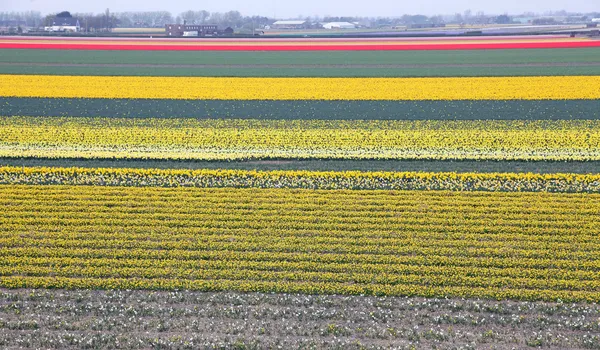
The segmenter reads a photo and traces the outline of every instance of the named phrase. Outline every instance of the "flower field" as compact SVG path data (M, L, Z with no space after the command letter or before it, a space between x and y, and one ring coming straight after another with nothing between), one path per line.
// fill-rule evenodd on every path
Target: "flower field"
M142 39L134 40L119 38L110 39L94 38L49 38L29 39L9 38L0 40L0 49L20 49L91 50L186 51L373 51L436 50L475 50L506 49L530 49L577 48L600 47L600 42L593 40L588 40L584 38L571 38L567 35L550 35L548 36L508 36L490 37L483 39L475 37L453 38L397 38L323 39L314 38L301 40L287 39L280 40L274 39L225 39L203 40L180 40L169 38Z
M556 194L417 191L379 191L255 189L164 189L153 187L118 187L2 185L0 200L4 209L2 218L0 284L5 287L62 288L130 288L265 291L303 293L450 296L526 299L559 299L567 301L598 300L598 216L600 197L593 194Z
M165 77L130 77L3 75L0 78L0 96L9 97L97 98L166 99L241 100L525 100L548 99L600 99L600 76L542 77L416 78L245 78Z
M368 121L313 120L306 121L211 119L88 118L0 117L0 157L17 157L89 159L173 159L190 160L305 159L422 159L461 160L600 160L600 122L596 120L544 121Z
M600 175L568 174L534 174L496 173L400 172L350 171L342 172L328 171L258 171L217 169L213 170L204 169L200 170L101 168L83 168L31 167L26 168L8 167L0 167L0 184L113 186L136 187L191 187L214 188L288 188L338 190L437 190L460 191L588 193L600 193Z
M383 346L457 348L542 346L598 348L597 304L600 297L600 41L559 35L508 37L305 39L155 39L7 37L0 40L0 295L8 301L0 306L0 347L52 347L127 348L379 348ZM69 306L69 315L53 307L56 299ZM112 330L134 332L123 338Z

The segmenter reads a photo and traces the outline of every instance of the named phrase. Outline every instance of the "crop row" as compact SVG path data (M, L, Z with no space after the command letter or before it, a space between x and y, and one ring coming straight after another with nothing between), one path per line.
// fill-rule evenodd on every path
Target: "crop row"
M209 170L143 169L104 168L15 167L0 167L0 184L59 185L124 186L131 187L190 187L281 188L329 189L368 190L435 190L513 192L577 192L600 193L600 175L551 174L477 173L436 173L414 172L362 172L358 171L338 172L301 171Z
M447 78L248 78L206 77L127 77L29 75L0 75L0 96L9 97L96 98L168 99L243 100L533 100L596 99L600 98L600 76L489 77Z
M378 159L473 160L600 160L600 122L595 120L549 121L412 121L266 120L158 118L0 117L0 157L20 158L131 159L226 160L265 159Z
M600 285L595 276L600 270L600 240L598 235L600 200L595 194L469 193L430 191L315 191L280 189L183 189L140 187L115 188L90 186L20 186L0 186L0 199L4 212L0 225L0 286L11 287L179 289L320 293L481 297L523 299L600 300Z

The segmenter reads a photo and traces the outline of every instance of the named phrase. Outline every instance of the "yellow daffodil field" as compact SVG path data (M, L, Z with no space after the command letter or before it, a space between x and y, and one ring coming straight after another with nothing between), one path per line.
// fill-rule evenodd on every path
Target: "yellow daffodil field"
M166 56L162 48L107 52L75 48L69 54L49 48L0 48L0 296L15 302L0 304L0 347L17 348L20 343L39 344L19 331L36 327L21 314L43 302L52 311L52 300L68 299L69 310L80 310L77 300L88 300L92 310L97 299L130 308L118 314L132 316L130 322L95 310L127 329L140 312L149 336L135 344L115 338L99 340L88 347L161 348L197 348L179 335L215 329L214 348L392 348L398 340L408 348L454 348L497 341L518 349L542 339L552 348L599 348L600 286L600 48L594 47L428 50L347 51L339 53L322 50L280 52L178 51ZM286 333L272 325L288 318L319 323L303 333L301 325L286 335L297 340L263 343L260 336ZM392 326L392 320L422 309L430 330ZM515 329L543 329L541 318L551 316L555 333L510 338ZM58 308L43 326L61 330ZM312 347L306 337L316 332L329 339ZM234 321L226 326L211 324L213 316ZM463 312L486 313L485 320L463 316ZM22 53L34 54L24 63L17 62ZM101 333L107 324L89 326ZM43 339L68 339L50 334ZM261 309L270 304L277 313Z
M600 243L600 196L578 194L458 192L432 191L385 191L258 189L215 188L203 189L171 189L150 187L44 186L2 185L0 189L2 206L7 209L2 217L0 282L7 287L59 288L118 288L227 290L298 293L401 295L526 299L533 300L595 301L599 298L597 272L600 267L596 251ZM583 226L579 220L580 216L587 218Z
M0 156L9 157L112 159L242 160L255 159L379 159L466 160L581 161L600 161L600 122L596 120L524 121L405 121L399 120L389 121L371 120L367 121L319 120L300 121L262 120L169 119L91 118L0 117Z
M600 99L600 76L540 77L497 77L421 78L251 78L157 77L123 77L77 76L3 75L0 80L0 95L8 97L96 98L157 99L253 100L506 100L569 99Z

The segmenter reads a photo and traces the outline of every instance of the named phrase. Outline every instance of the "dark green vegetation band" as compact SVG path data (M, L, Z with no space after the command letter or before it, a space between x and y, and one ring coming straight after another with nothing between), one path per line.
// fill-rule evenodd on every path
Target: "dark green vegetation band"
M242 68L234 67L230 68L218 67L187 68L183 67L117 67L95 66L28 66L4 65L0 63L0 74L70 75L87 76L186 76L209 77L474 77L497 76L571 76L594 75L600 71L600 66L544 66L522 67L434 67L430 66L416 67L404 67L382 68L377 66L356 68L348 67L252 67Z
M92 50L88 51L66 50L0 50L0 62L8 63L12 62L21 63L121 64L216 64L220 65L233 64L256 65L282 64L286 65L335 64L364 64L368 65L387 64L416 64L420 65L431 64L503 64L600 62L600 48L581 48L575 49L479 50L417 51L360 51L338 52L331 51L309 52L183 52L161 51L104 51Z
M518 100L440 101L325 101L321 100L305 101L270 101L264 100L252 101L230 100L178 100L150 99L144 100L124 99L46 98L22 98L0 97L0 116L71 116L94 117L162 117L226 118L257 119L325 119L348 120L484 120L558 120L581 119L600 119L600 100Z
M539 161L534 162L522 161L454 161L437 160L423 161L387 160L271 160L249 161L187 161L165 160L119 160L97 159L93 160L63 159L11 158L0 158L0 166L29 167L67 167L100 168L182 169L226 169L249 170L299 170L322 171L366 171L435 172L472 172L487 173L491 172L506 173L530 173L548 174L557 173L596 174L600 173L600 162L596 161L551 162Z
M0 50L0 74L96 75L171 76L223 76L256 77L396 77L501 76L576 75L597 75L600 62L600 48L573 49L487 50L413 51L287 52L198 52L124 51L32 50Z

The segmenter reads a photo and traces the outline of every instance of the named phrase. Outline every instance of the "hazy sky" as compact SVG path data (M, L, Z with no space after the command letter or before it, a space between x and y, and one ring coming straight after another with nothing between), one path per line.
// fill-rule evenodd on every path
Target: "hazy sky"
M481 0L477 1L469 0L419 0L409 1L387 0L307 0L287 1L265 0L238 0L216 1L178 0L162 1L150 0L0 0L0 11L18 11L37 10L45 14L67 10L73 12L101 12L108 8L113 12L132 11L168 10L174 15L187 10L205 10L213 12L222 12L232 10L238 10L244 15L261 15L280 18L292 18L299 15L308 16L318 15L379 16L399 16L403 14L423 14L427 15L450 14L470 9L474 12L481 11L491 14L501 14L506 12L510 14L516 14L528 11L539 12L563 10L577 12L589 12L600 11L600 0Z

